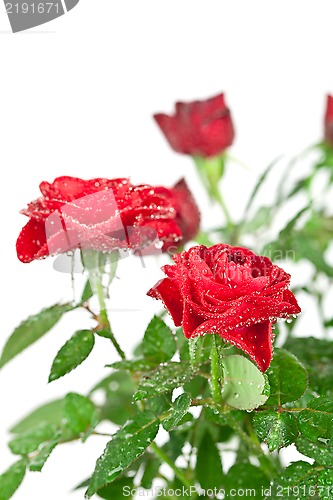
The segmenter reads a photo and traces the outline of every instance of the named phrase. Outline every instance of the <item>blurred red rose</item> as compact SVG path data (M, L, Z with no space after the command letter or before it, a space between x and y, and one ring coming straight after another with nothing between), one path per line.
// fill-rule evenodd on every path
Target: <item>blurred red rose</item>
M182 244L194 237L199 228L200 218L197 206L184 180L179 181L173 188L157 187L146 185L132 186L128 179L110 179L99 178L88 180L66 176L55 179L54 183L42 182L40 186L42 196L29 204L22 213L28 216L30 220L23 228L18 238L16 246L18 258L25 263L51 255L62 253L77 248L84 248L107 252L120 248L147 249L156 239L160 240L164 251L170 246Z
M333 96L329 95L327 97L327 104L325 116L325 141L333 147Z
M234 130L230 112L225 103L224 95L220 94L205 101L196 101L188 103L180 102L176 103L176 111L174 115L170 116L163 114L155 114L154 118L166 137L171 147L177 152L194 156L210 157L219 155L232 144L234 137Z
M182 326L185 336L191 338L208 333L216 333L225 340L241 349L255 361L261 371L266 371L272 359L272 323L277 318L299 313L300 309L294 295L289 289L290 275L270 261L267 257L258 256L248 249L221 244L208 248L202 245L193 247L189 250L173 256L174 265L167 265L162 268L167 276L158 283L147 293L152 297L162 300L172 317L176 326Z

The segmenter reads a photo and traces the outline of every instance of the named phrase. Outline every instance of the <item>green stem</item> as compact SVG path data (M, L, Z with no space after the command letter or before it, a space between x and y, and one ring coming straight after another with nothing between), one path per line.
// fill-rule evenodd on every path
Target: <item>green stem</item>
M247 442L249 446L254 452L256 454L262 469L266 475L271 481L278 473L278 469L276 465L273 461L271 456L267 456L263 451L258 437L253 428L252 423L248 415L247 417L246 424L249 435L244 432L247 437Z
M227 225L229 228L233 228L233 224L231 216L224 199L220 191L216 185L216 189L213 190L215 199L218 203L223 212L226 219Z
M95 288L100 307L100 323L102 327L107 329L110 339L117 352L121 358L121 359L125 360L126 358L124 351L122 350L111 329L111 327L107 312L105 299L104 292L104 288L101 280L95 283Z
M82 250L81 253L83 265L86 270L87 270L92 291L97 297L100 306L99 323L99 327L103 330L107 330L108 336L120 357L122 360L126 359L125 353L121 348L112 331L107 311L106 302L106 292L103 283L103 277L105 270L105 265L108 257L105 254L91 250ZM111 275L114 275L114 271L117 260L113 261L112 256L109 257L111 268ZM109 285L111 284L109 279Z
M175 474L175 475L183 484L186 488L190 489L194 487L195 485L190 482L185 475L174 463L162 449L158 447L156 443L154 441L150 446L151 449L154 453L161 461L165 463L172 469Z
M213 335L213 345L211 351L211 376L210 383L212 396L215 404L219 406L222 402L222 379L223 375L221 366L220 361L220 355L221 357L220 348L217 342L216 335Z
M219 189L218 185L224 174L226 154L222 154L221 156L209 158L199 157L193 157L198 173L202 181L211 200L218 203L225 217L228 228L232 229L234 225L229 211L222 195Z
M271 456L267 456L262 449L259 441L257 436L253 430L251 422L247 421L247 426L249 433L245 432L242 426L231 413L227 413L223 415L227 423L247 446L250 452L257 457L262 469L264 473L270 481L279 474L279 470L273 462Z

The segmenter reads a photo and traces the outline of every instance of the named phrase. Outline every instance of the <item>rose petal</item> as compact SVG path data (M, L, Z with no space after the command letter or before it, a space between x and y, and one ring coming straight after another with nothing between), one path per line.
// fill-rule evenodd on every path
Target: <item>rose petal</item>
M44 222L32 219L23 227L16 243L16 247L17 255L20 261L24 263L28 263L32 261L49 255L48 248L46 241L45 225Z
M149 291L147 295L156 299L160 299L164 304L170 313L176 326L180 326L182 321L183 315L183 302L178 288L172 280L165 278L159 282L151 289Z

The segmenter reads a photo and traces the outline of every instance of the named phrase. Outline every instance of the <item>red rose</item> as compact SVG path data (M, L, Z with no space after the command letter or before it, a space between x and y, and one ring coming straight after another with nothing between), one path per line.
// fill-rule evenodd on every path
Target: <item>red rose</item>
M189 250L173 256L175 264L163 266L163 270L167 276L158 283L147 293L152 297L162 300L172 317L176 326L182 326L185 336L191 338L208 333L215 333L244 351L255 361L261 371L267 370L272 357L272 322L277 318L299 313L300 309L294 295L289 289L290 275L270 261L267 257L258 256L248 249L221 244L208 248L202 245L193 247Z
M99 178L88 180L65 176L55 179L54 183L42 182L40 186L42 196L29 204L22 213L31 218L19 235L16 246L19 260L26 263L50 255L62 253L75 248L86 248L104 252L127 247L139 249L150 245L157 238L163 242L163 251L170 246L184 243L194 237L199 228L200 216L195 202L184 180L182 180L171 189L146 185L132 186L128 179L107 179Z
M325 116L325 141L333 147L333 96L329 95L327 97L327 104Z
M230 112L225 103L224 96L225 95L221 94L205 101L195 101L190 103L176 102L176 112L172 117L165 114L158 114L153 116L166 137L171 147L177 152L194 156L210 157L219 155L232 144L234 137L234 130Z

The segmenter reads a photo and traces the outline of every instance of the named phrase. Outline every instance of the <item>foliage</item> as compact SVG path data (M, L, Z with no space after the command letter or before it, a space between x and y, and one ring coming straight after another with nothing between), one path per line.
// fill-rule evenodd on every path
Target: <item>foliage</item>
M114 268L106 269L111 256L89 254L99 262L98 271L89 268L90 277L77 304L56 304L30 317L18 326L5 344L0 360L1 368L24 351L51 330L65 315L78 308L85 310L96 323L94 327L73 331L50 364L49 383L70 375L92 353L97 335L100 342L112 342L121 360L110 360L107 375L84 395L71 392L36 409L13 426L8 446L17 459L0 477L0 500L12 498L28 471L40 472L55 448L77 440L84 442L99 434L101 423L112 423L114 430L90 477L77 488L85 488L87 499L96 494L101 498L116 500L124 497L125 487L131 499L134 486L148 489L159 483L167 489L160 496L175 498L166 491L178 487L191 488L204 489L223 489L227 496L235 489L251 489L257 498L333 498L333 342L328 334L333 326L332 313L325 309L326 293L332 290L333 266L329 256L332 243L333 217L322 200L317 200L314 195L315 180L324 172L329 174L327 192L330 197L333 180L333 154L330 145L320 144L314 148L320 157L307 174L291 180L291 172L296 170L298 158L290 162L277 185L277 194L269 204L256 203L260 192L281 163L279 158L267 167L250 193L243 216L236 222L230 219L217 184L228 170L228 156L225 152L215 163L211 159L207 171L204 157L195 160L212 200L221 205L226 224L200 233L196 240L207 245L222 240L233 245L246 245L251 238L257 251L270 256L278 251L282 260L292 251L294 267L306 264L310 270L308 278L294 292L314 299L322 325L322 332L309 332L305 321L299 337L299 318L289 318L285 328L276 324L274 356L269 369L263 374L243 352L212 333L196 339L186 339L181 328L175 331L163 320L163 313L152 318L132 358L125 357L112 331L105 305L105 277L114 277ZM298 460L285 468L280 459L279 450L292 445L312 463ZM276 224L282 209L295 199L302 199L302 206L290 213L285 224ZM235 459L230 469L224 459L226 449L234 451ZM89 303L95 294L99 298L100 312L94 313Z

